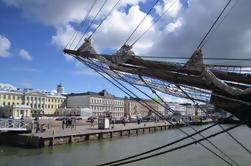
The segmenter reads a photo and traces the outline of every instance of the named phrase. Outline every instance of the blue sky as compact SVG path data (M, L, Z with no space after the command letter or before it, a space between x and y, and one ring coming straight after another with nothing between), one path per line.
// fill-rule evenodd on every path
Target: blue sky
M97 91L105 89L118 96L123 96L125 95L112 85L83 65L74 60L68 58L62 54L62 49L76 30L76 27L84 17L86 12L90 6L90 1L86 0L76 0L72 1L64 0L0 0L0 83L9 83L21 88L29 87L34 89L47 90L49 91L55 89L56 85L60 83L64 84L66 92L74 92ZM200 40L226 2L225 1L209 0L199 1L201 0L185 0L163 0L156 7L153 13L149 15L129 42L130 43L153 23L157 16L164 12L167 7L174 3L174 7L156 24L151 29L140 41L136 43L133 49L137 55L176 56L189 57ZM242 55L238 58L245 58L249 57L251 52L250 47L251 39L250 26L250 11L248 7L250 2L241 2L234 9L229 16L219 28L204 49L205 57L225 57L236 58L236 55ZM120 5L103 24L93 37L95 49L99 52L104 53L110 53L120 48L122 44L141 20L153 2L150 0L123 0ZM116 1L110 0L99 18L100 21ZM97 6L91 16L93 17L98 8ZM98 1L100 5L102 1Z
M22 10L22 9L7 5L4 2L0 1L0 35L7 38L11 42L11 46L9 50L10 55L7 57L0 57L0 64L1 68L0 73L1 77L0 82L13 84L15 86L22 88L30 87L31 88L44 90L50 90L54 89L58 83L63 83L67 92L97 91L105 89L119 96L123 96L123 94L102 78L94 74L78 74L79 67L76 67L74 60L69 61L63 56L60 48L56 46L51 42L51 38L56 32L55 27L43 24L35 18L27 17ZM30 61L20 57L19 52L21 49L25 49L32 57ZM140 3L143 11L149 8L149 4Z

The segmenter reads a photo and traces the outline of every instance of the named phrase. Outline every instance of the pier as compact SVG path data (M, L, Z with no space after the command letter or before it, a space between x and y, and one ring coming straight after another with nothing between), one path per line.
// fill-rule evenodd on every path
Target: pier
M22 134L8 133L8 132L0 134L0 144L6 145L26 147L27 148L39 148L51 146L67 144L95 140L107 139L111 139L114 137L118 137L138 135L143 134L160 131L167 130L171 128L175 128L180 127L185 125L179 124L173 125L166 123L154 123L143 123L139 124L131 123L126 124L125 126L121 124L115 124L114 128L103 130L99 130L96 125L92 127L88 125L84 126L78 126L75 128L67 128L63 130L59 127L55 128L50 128L44 132L40 132L36 133L34 132L27 134Z

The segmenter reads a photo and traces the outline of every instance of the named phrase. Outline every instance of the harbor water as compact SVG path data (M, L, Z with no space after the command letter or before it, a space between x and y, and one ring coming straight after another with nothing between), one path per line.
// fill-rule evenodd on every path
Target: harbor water
M148 150L186 136L177 129L171 129L165 131L152 133L136 136L127 137L127 136L108 139L91 141L80 143L37 149L27 149L14 147L0 146L0 166L34 166L32 165L41 166L84 166L95 165L121 158ZM130 164L127 165L140 166L154 166L152 165L161 166L171 165L180 166L199 166L204 165L208 166L223 165L227 165L227 164L203 148L197 143L186 148L156 157ZM210 140L227 154L240 165L245 166L250 166L251 160L251 156L233 140L226 134L222 134L212 138ZM229 132L240 141L244 145L251 150L251 129L245 126L241 126ZM220 127L215 127L202 134L207 135L213 134L215 132L220 131ZM172 146L173 147L192 141L191 138L176 145ZM213 147L206 142L202 142L212 150L216 151ZM190 128L186 127L184 129L190 133L194 132ZM197 130L207 126L196 126ZM224 125L225 129L230 125ZM195 138L201 138L199 135ZM168 148L162 149L167 150Z

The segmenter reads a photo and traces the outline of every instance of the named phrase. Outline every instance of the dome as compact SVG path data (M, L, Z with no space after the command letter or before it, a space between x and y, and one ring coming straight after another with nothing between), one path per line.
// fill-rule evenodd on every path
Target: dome
M0 90L6 90L7 91L16 90L18 89L14 86L10 84L8 84L0 83Z

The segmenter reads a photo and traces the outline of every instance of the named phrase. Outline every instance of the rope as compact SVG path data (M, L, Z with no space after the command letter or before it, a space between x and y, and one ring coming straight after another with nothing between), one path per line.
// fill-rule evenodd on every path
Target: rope
M230 163L223 158L213 151L209 149L209 148L204 145L200 143L199 144L215 155L227 163ZM139 97L136 95L131 91L119 82L115 79L114 78L114 77L108 74L104 70L102 71L111 77L111 78L119 84L121 84L119 85L124 87L122 88L124 88L128 91L130 91L130 93L134 94L134 96ZM159 112L155 110L154 108L149 105L144 101L143 101L148 107L149 109L149 107L153 110L154 110L154 113L159 116L160 115L155 113L158 113L159 113ZM185 130L179 129L181 132L187 135L189 134L184 131ZM121 90L127 94L127 95L131 96L131 95L127 93L122 89L120 87L120 91ZM170 121L169 121L164 117L165 120L169 122L169 123L173 125L174 124ZM92 64L96 65L97 66L93 61ZM93 68L91 69L94 69L97 73L97 70ZM192 137L193 140L197 140L195 139ZM115 83L114 85L118 87ZM100 69L102 70L101 66ZM163 116L161 113L160 116L161 114L163 118ZM230 165L232 165L231 162ZM140 104L142 104L141 102Z
M159 16L153 24L149 26L147 30L140 35L131 45L132 46L140 40L152 27L154 25L158 22L161 18L162 17L175 5L175 3L179 1L180 0L177 0L173 2L162 14L162 15Z
M119 3L121 0L118 0L116 3L109 12L106 16L100 23L88 38L90 39L102 24L109 16L115 8Z
M123 162L116 164L110 165L112 166L116 166L123 165L139 161L147 159L161 155L166 154L170 152L178 150L189 146L200 142L211 138L221 134L223 133L231 130L238 127L243 124L251 120L249 119L247 120L246 120L229 128L219 132L217 132L206 137L198 140L196 141L191 142L177 147L161 152L150 155L136 159L124 162Z
M197 49L201 48L202 43L203 43L209 34L216 24L224 12L231 2L233 0L229 0L219 15L213 23L212 25L206 34L201 41L197 47Z
M216 58L204 57L206 58L202 58L206 60L210 60L225 61L251 61L251 58ZM163 59L182 59L186 60L191 58L189 57L179 57L169 56L171 57L165 56L136 56L134 57L144 58L148 58Z
M152 6L148 11L144 17L141 21L133 31L124 43L123 45L124 45L129 41L132 36L137 30L139 27L143 22L152 10L160 0L156 0Z
M96 18L104 7L108 0L105 0L98 11L95 16L92 20L88 27L86 29L82 36L77 43L74 49L75 50L78 46L81 41L85 35L89 30L91 26L94 22Z
M205 41L203 45L201 47L202 49L205 45L217 30L223 22L231 12L233 9L238 3L239 2L241 2L237 0L228 11L226 15L224 16L223 17L223 18L213 31Z
M154 101L162 106L166 109L167 109L173 113L174 111L156 92L152 87L148 85L146 81L139 75L139 77L141 80L152 92L153 93L164 103L165 103L165 106L159 102L155 100ZM209 140L207 140L208 142L209 143L221 153L231 161L235 164L238 165L240 165L235 161L228 155L224 152L212 142ZM198 131L188 123L185 123L190 127L196 132ZM153 101L153 98L148 95L146 96L150 97ZM201 134L200 135L201 137L205 137ZM205 113L207 114L206 111Z
M250 150L246 147L231 134L232 133L226 132L234 141L238 144L246 151L250 154L251 154ZM175 86L183 92L181 93L184 93L193 103L198 105L198 106L202 111L206 113L207 112L203 110L205 109L203 108L199 105L198 104L195 100L188 95L179 85L177 85ZM223 131L224 129L222 126L222 125L219 124L219 126Z
M87 19L89 16L91 12L97 1L98 0L94 0L90 8L86 14L86 15L81 23L79 27L80 27L80 30L84 28L83 27L85 23L87 20ZM65 47L66 49L70 42L72 43L70 45L69 48L70 49L77 36L79 32L80 31L78 31L74 33L71 39L70 39Z

